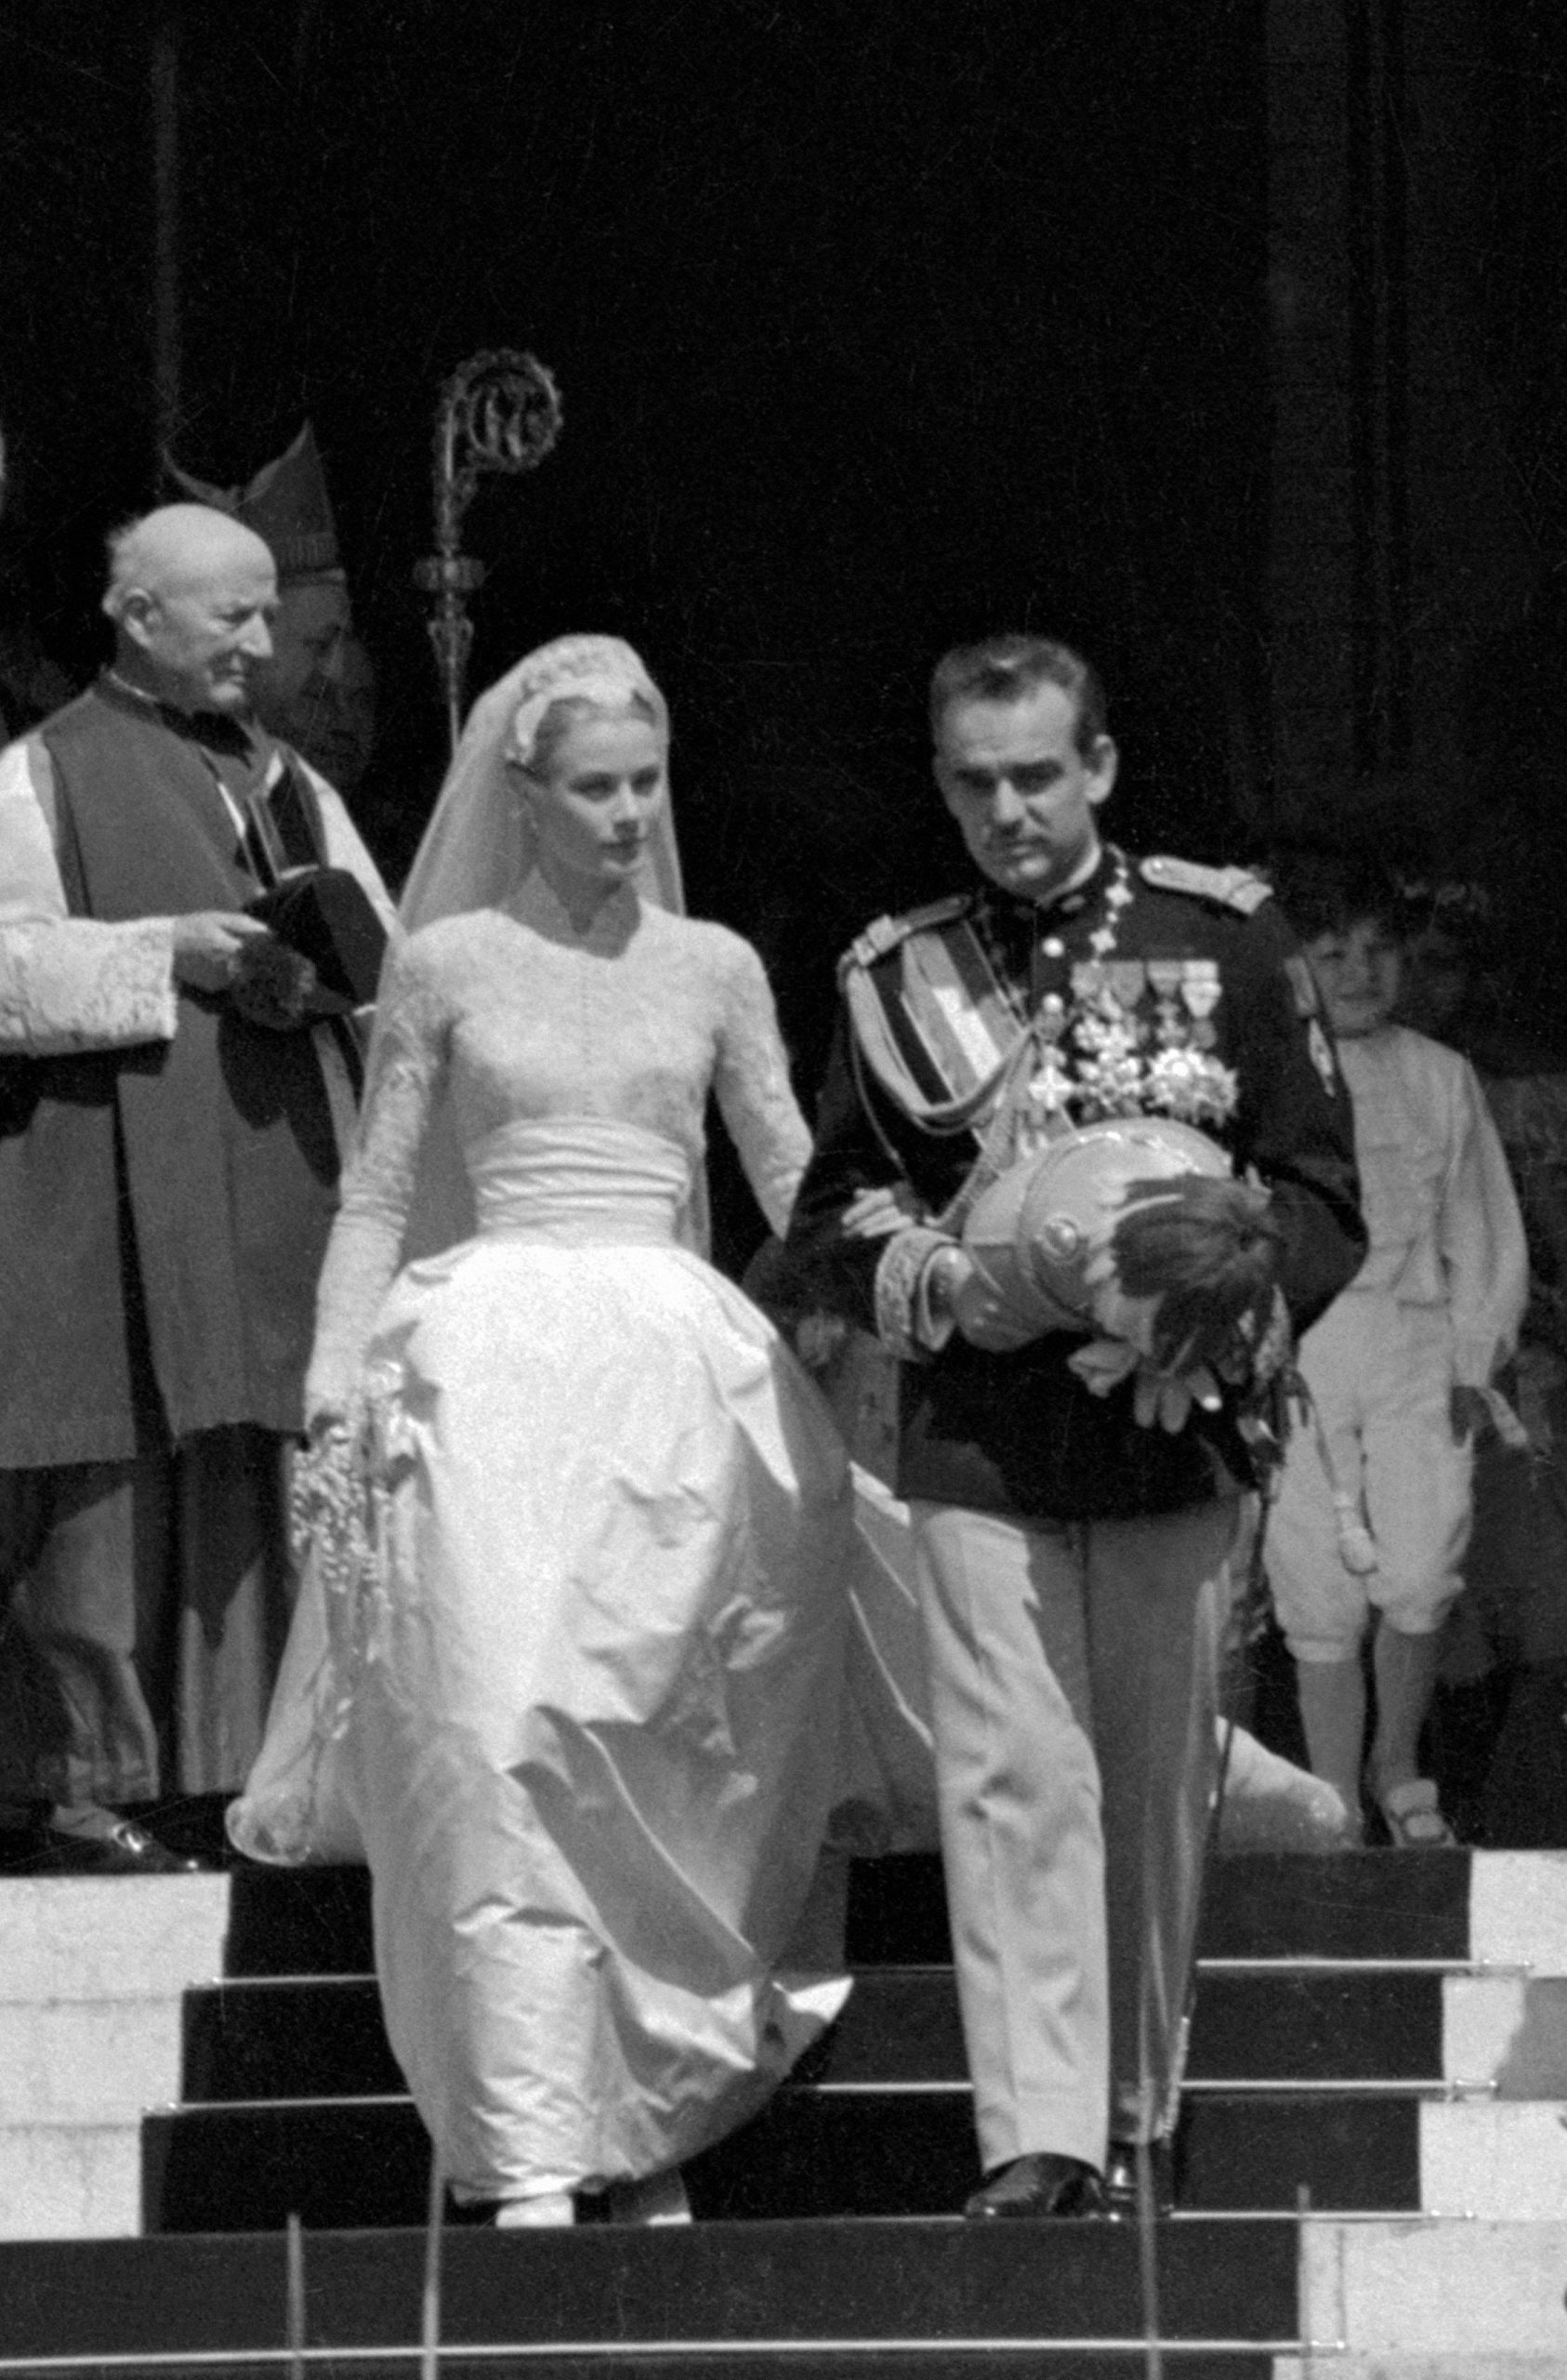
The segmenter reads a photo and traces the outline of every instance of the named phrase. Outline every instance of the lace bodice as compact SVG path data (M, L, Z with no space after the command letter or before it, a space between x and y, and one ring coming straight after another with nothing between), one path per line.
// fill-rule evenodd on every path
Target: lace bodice
M486 910L443 919L411 936L390 963L380 1000L377 1063L320 1289L316 1348L306 1390L310 1412L346 1402L380 1303L402 1261L421 1150L431 1117L442 1102L465 1150L516 1118L589 1117L635 1125L675 1144L696 1170L703 1158L705 1096L713 1089L755 1193L773 1229L784 1228L810 1144L793 1093L770 989L755 951L729 930L642 904L629 892L609 903L585 933L576 930L540 878L531 878L508 911Z

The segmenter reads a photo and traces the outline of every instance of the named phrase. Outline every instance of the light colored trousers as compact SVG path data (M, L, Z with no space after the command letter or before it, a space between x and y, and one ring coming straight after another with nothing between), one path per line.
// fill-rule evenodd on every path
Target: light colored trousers
M1216 1780L1218 1649L1237 1506L1229 1500L1154 1519L1053 1525L931 1504L914 1504L915 1560L928 1659L943 1861L981 2162L987 2173L1024 2153L1050 2150L1102 2165L1108 2135L1129 2140L1165 2131L1175 2117L1205 1843Z
M1452 1325L1445 1308L1403 1304L1383 1290L1352 1290L1339 1297L1300 1341L1299 1365L1319 1413L1339 1486L1355 1500L1375 1538L1379 1567L1368 1579L1347 1571L1339 1554L1332 1490L1311 1428L1297 1428L1290 1440L1268 1527L1266 1567L1281 1626L1297 1660L1323 1663L1353 1660L1375 1606L1404 1634L1430 1633L1440 1628L1459 1593L1471 1515L1472 1445L1455 1442L1449 1410L1454 1367Z

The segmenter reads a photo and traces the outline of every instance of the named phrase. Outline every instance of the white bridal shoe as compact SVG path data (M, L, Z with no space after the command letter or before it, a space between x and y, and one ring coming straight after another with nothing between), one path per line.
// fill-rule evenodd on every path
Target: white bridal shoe
M494 2217L496 2228L553 2228L571 2226L575 2220L573 2202L570 2192L547 2192L528 2197L501 2201Z

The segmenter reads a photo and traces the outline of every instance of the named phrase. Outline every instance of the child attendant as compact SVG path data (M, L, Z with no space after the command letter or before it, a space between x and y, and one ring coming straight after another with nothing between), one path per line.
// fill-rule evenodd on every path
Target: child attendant
M1402 986L1396 895L1378 871L1340 864L1283 882L1284 904L1304 944L1350 1093L1370 1250L1360 1274L1304 1338L1298 1355L1331 1461L1325 1469L1314 1428L1296 1430L1269 1527L1268 1568L1279 1620L1296 1662L1309 1761L1356 1812L1363 1791L1383 1817L1394 1846L1436 1846L1454 1842L1433 1782L1419 1775L1418 1742L1436 1681L1438 1633L1458 1592L1469 1527L1473 1435L1488 1419L1487 1388L1511 1352L1527 1294L1527 1261L1521 1216L1504 1155L1472 1067L1453 1051L1389 1020ZM1347 1494L1376 1546L1375 1570L1346 1567L1333 1491ZM1363 1642L1372 1625L1376 1727L1368 1755Z

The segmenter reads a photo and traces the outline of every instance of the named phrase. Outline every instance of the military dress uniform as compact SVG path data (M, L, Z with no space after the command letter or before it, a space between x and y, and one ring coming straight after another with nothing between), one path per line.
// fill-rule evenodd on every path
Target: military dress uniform
M944 1864L981 2161L987 2172L1038 2150L1104 2165L1107 2143L1162 2135L1173 2120L1203 1858L1216 1771L1217 1649L1229 1548L1248 1461L1234 1410L1193 1411L1179 1429L1139 1425L1129 1381L1100 1396L1069 1365L1083 1338L1056 1333L1000 1355L943 1332L928 1302L928 1272L975 1186L1064 1127L1113 1115L1166 1113L1199 1127L1267 1183L1283 1236L1278 1277L1296 1329L1307 1326L1354 1273L1363 1251L1350 1115L1305 963L1254 877L1103 849L1090 877L1045 905L989 886L868 930L843 962L843 1011L819 1114L816 1149L795 1208L786 1261L817 1302L871 1329L902 1359L898 1489L912 1504L931 1693ZM839 1218L861 1189L896 1185L912 1220L882 1240L845 1235Z

